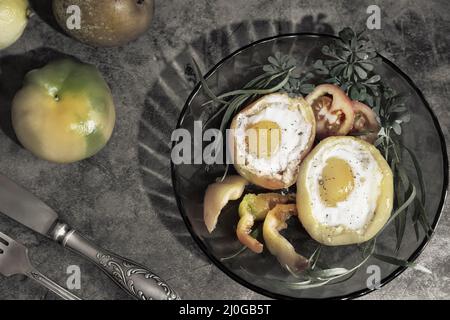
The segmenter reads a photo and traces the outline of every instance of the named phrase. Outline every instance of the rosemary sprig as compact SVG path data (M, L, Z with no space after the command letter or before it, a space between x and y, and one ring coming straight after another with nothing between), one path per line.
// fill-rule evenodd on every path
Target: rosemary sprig
M403 205L405 200L409 199L407 195L411 192L412 186L417 191L415 198L408 202L408 206L398 217L396 223L396 233L397 237L396 252L400 249L401 244L405 230L407 213L414 210L412 217L414 228L416 235L416 239L420 239L419 228L419 223L427 237L432 233L424 207L426 196L424 185L423 174L418 160L413 151L404 144L401 139L402 131L402 125L410 121L410 116L409 111L405 105L405 99L406 97L398 94L390 88L383 87L381 96L376 98L374 110L382 127L379 133L379 136L375 144L380 150L391 167L396 182L395 186L396 192L396 206L399 207ZM416 175L419 183L419 188L414 186L403 165L405 160L404 155L408 155L416 171Z
M202 76L199 65L197 63L195 60L196 59L192 59L194 66L196 75L197 73L197 78L199 78L202 84L202 86L208 96L214 101L218 103L226 104L228 103L224 100L222 100L215 95L211 90L208 85L206 79Z
M200 80L203 88L206 94L210 99L201 106L205 106L213 103L217 105L217 109L209 119L204 123L204 128L208 127L214 120L221 116L220 131L224 133L231 120L242 107L252 102L260 96L276 92L286 92L292 94L297 94L296 90L307 92L315 88L311 85L306 83L312 76L312 74L308 74L303 77L297 77L293 76L293 72L296 68L295 64L289 56L276 53L275 55L268 58L268 63L262 67L263 73L257 76L246 84L243 89L234 90L218 95L214 94L204 78L198 65L193 59L194 69L197 76ZM215 148L222 143L222 138L215 139ZM225 164L226 168L222 180L225 178L229 168L229 164Z
M212 121L223 114L220 127L221 131L225 130L232 118L240 109L244 104L248 104L259 96L277 92L286 92L290 94L306 94L310 92L314 89L314 85L306 82L314 76L310 72L300 76L294 76L293 72L296 68L295 60L288 55L282 55L279 51L275 55L268 58L268 63L262 66L263 73L257 76L246 84L242 89L234 90L217 95L212 92L208 85L206 80L202 75L201 71L194 59L194 69L201 82L206 94L211 99L203 104L203 106L214 103L218 106L216 111L207 121L205 126L209 125Z
M293 289L301 290L318 287L329 284L336 284L349 279L369 260L374 252L375 248L376 239L373 239L361 246L362 260L350 268L346 268L338 267L336 268L322 269L315 266L320 255L320 245L310 258L310 267L300 275L297 274L288 269L292 276L301 280L298 281L287 281L275 278L272 278L273 281L280 282Z
M232 259L238 256L247 250L247 248L248 247L244 246L236 252L229 256L220 258L220 261L224 261Z
M308 71L306 74L298 76L291 75L291 76L285 86L284 85L282 91L286 92L290 94L301 94L305 95L310 93L315 87L313 84L306 82L313 78L314 74ZM268 60L269 64L263 65L263 71L269 74L276 74L284 70L292 68L293 70L297 67L296 62L294 58L288 55L282 55L279 51L273 56L269 57Z

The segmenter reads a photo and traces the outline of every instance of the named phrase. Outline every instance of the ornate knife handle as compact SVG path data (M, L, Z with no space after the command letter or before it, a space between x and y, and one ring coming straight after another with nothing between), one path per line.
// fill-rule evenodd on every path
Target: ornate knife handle
M54 240L75 252L87 258L93 262L125 291L134 297L141 300L178 300L179 297L174 290L159 277L150 271L145 267L137 263L102 249L93 244L67 225L58 222L53 232L53 236Z

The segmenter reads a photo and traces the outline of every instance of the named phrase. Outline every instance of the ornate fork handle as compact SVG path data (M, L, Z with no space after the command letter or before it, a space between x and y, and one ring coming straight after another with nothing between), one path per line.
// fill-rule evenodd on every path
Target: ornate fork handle
M84 256L93 262L125 291L134 297L141 300L177 300L180 298L173 289L158 276L153 273L144 266L98 247L86 239L74 230L70 230L68 226L64 224L60 224L55 228L54 237L59 243L75 252Z

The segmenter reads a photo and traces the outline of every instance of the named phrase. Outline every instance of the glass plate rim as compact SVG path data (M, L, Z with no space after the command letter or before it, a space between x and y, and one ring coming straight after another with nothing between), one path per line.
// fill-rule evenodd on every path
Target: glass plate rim
M412 88L417 94L429 112L439 136L443 161L444 181L437 213L431 225L432 231L430 238L426 238L419 244L417 248L407 260L411 262L415 261L425 248L433 236L440 219L448 191L449 180L448 165L448 158L445 139L442 129L437 118L428 102L421 91L407 74L400 69L397 65L382 55L379 54L383 62L389 66L402 77ZM194 231L182 204L176 188L175 165L171 159L171 171L172 185L177 204L178 209L191 236L210 261L229 277L241 285L255 292L270 298L278 299L299 300L307 300L313 298L301 298L289 296L269 291L251 283L231 271L209 251L203 242ZM242 52L260 44L278 39L285 38L306 37L317 38L324 37L332 39L338 39L337 35L322 33L298 32L300 33L287 33L264 38L250 43L236 50L225 57L213 66L204 76L206 80L225 63L230 59L238 55ZM185 103L180 113L177 123L176 128L180 128L191 102L198 93L202 86L200 81L194 88ZM365 295L378 289L371 289L367 288L344 295L326 298L327 299L354 299ZM382 279L379 288L383 287L397 277L407 269L407 267L398 267L387 276ZM171 150L175 144L173 141Z

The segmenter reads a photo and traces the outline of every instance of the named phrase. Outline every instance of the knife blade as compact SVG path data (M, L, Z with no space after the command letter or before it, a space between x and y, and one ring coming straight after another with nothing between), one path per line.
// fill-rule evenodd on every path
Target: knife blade
M175 300L180 298L173 289L158 276L142 265L97 246L66 224L60 221L57 213L34 195L5 176L0 173L0 212L31 229L57 242L63 246L79 254L93 262L127 293L138 299L145 300L155 299L160 300Z
M58 219L58 214L43 202L32 194L15 183L8 178L0 174L0 211L11 218L33 230L50 238L50 232Z

